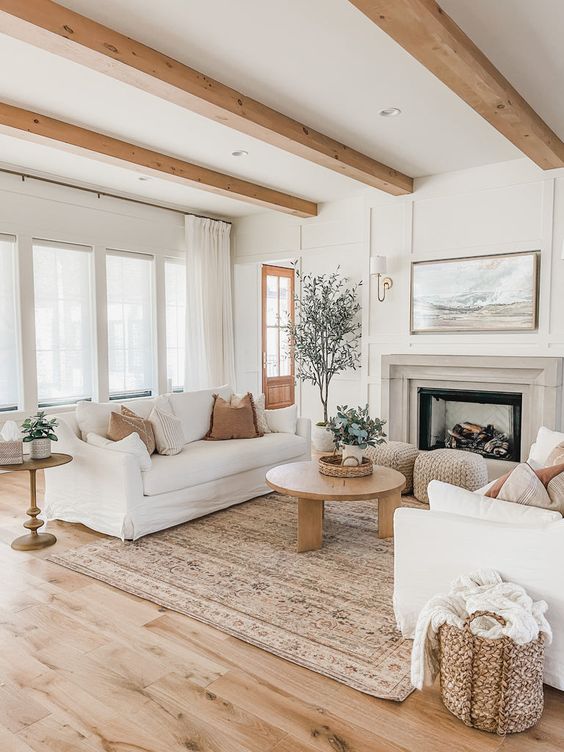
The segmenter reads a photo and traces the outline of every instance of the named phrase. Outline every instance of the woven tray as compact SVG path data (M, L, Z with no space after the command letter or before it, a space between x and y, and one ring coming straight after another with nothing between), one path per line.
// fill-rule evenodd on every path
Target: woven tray
M342 465L342 455L338 454L323 456L319 458L319 469L320 473L329 476L347 478L360 477L372 474L373 470L373 462L368 458L363 456L362 464L357 466L353 465Z

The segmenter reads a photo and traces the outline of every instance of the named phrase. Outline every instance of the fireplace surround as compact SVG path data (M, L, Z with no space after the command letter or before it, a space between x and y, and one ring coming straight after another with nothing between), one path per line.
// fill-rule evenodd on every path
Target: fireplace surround
M420 446L420 390L450 390L456 392L479 392L484 405L497 394L512 395L520 402L520 416L514 413L514 419L520 419L520 436L516 440L512 460L497 460L486 456L491 477L496 477L504 471L504 463L508 468L521 458L526 458L540 426L544 425L554 430L561 430L562 410L563 358L549 357L481 356L463 355L423 355L411 354L383 355L381 363L381 414L388 422L388 434L391 440L405 441ZM470 415L459 419L463 421L474 421Z

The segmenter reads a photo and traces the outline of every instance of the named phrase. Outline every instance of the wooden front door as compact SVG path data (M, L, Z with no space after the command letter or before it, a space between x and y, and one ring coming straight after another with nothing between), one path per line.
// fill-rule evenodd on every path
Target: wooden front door
M294 269L267 265L262 266L262 348L263 390L266 400L266 407L271 409L285 407L293 404L295 399L294 370L294 362L289 345L288 332L283 328L288 322L294 320Z

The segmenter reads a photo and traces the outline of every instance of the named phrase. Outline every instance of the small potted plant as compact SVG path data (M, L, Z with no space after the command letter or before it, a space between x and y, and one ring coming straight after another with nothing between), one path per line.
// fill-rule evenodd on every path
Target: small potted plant
M54 432L54 428L58 425L56 418L46 419L44 411L39 411L36 415L28 418L23 422L21 431L24 434L23 443L31 443L30 450L30 455L31 459L44 459L51 456L51 441L57 441L58 439Z
M386 435L383 430L386 421L370 418L368 411L368 406L355 408L349 408L345 405L337 408L337 415L329 420L328 429L333 435L333 441L337 449L342 448L342 464L361 464L365 449L369 446L374 447L378 444L384 443Z

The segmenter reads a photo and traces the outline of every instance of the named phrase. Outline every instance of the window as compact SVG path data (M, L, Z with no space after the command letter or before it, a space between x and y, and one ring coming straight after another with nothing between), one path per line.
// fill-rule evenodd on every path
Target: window
M19 401L19 341L18 334L16 266L15 259L15 237L7 235L0 235L0 411L17 410Z
M185 263L169 259L165 261L165 289L166 311L166 358L168 390L182 391L184 384L185 350L185 326L186 294Z
M109 385L110 399L117 399L129 397L148 396L152 395L154 382L153 339L154 318L153 313L153 258L149 255L113 252L107 254L108 347L109 369Z
M91 248L47 241L34 241L33 249L38 403L40 407L72 403L78 400L91 398L93 393L93 337Z

